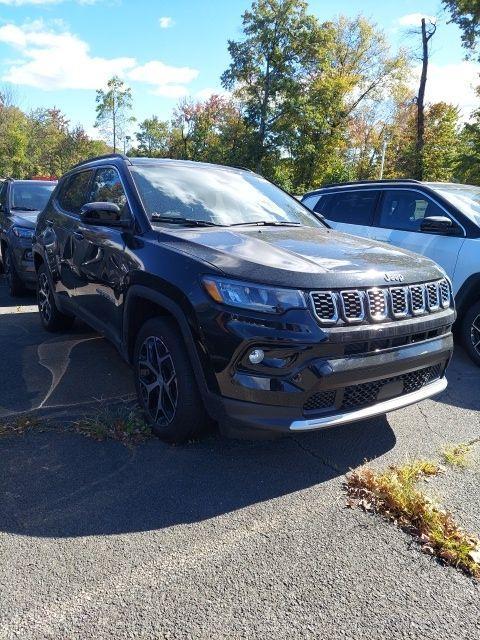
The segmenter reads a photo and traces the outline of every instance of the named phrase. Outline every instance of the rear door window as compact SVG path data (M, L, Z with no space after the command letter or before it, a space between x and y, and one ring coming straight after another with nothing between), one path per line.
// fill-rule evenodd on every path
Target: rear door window
M315 208L315 212L322 214L328 220L341 223L365 226L371 226L373 222L376 204L379 195L379 191L371 190L363 190L365 191L350 192L322 195Z
M61 188L58 198L58 203L62 209L70 213L79 214L84 204L88 202L89 192L89 187L93 174L93 170L86 170L67 177Z
M379 226L383 228L407 231L420 231L420 227L422 222L425 217L438 216L447 216L446 212L426 195L420 192L407 189L393 189L384 191L379 216Z

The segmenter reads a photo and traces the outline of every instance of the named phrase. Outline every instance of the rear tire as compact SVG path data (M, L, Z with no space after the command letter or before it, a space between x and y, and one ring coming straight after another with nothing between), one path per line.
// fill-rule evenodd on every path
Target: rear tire
M50 332L58 332L70 329L73 325L75 319L74 316L67 315L61 312L56 305L51 287L46 265L42 264L39 269L37 275L37 298L40 316L43 327Z
M6 278L10 296L13 297L19 297L26 293L26 287L17 272L11 250L7 245L4 245L3 250L3 260L5 276Z
M182 443L189 439L198 437L206 431L209 422L182 335L174 322L160 318L155 318L146 322L137 336L134 353L135 382L139 403L152 427L153 432L161 439L171 443Z
M461 326L461 334L463 343L469 355L475 364L480 365L480 301L471 306L464 315Z

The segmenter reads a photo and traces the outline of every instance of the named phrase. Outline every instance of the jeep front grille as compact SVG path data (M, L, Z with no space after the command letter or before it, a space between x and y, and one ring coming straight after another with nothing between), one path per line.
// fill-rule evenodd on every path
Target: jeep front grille
M449 308L452 304L450 285L446 279L434 282L423 283L406 286L380 287L364 290L358 289L335 291L317 291L310 293L310 297L314 313L318 321L322 324L335 324L340 321L349 324L367 322L379 322L404 319L410 317L435 312Z

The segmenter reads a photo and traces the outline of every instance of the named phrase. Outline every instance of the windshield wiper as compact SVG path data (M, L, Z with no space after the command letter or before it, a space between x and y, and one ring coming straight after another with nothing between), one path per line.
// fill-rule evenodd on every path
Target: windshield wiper
M19 211L29 211L31 212L39 210L35 208L34 208L19 206L14 206L9 208L12 210Z
M180 224L203 227L218 226L222 226L210 221L196 219L184 218L186 217L166 216L162 215L153 213L151 216L151 222L165 222L169 223Z
M282 225L291 226L301 226L301 222L289 221L252 221L248 222L234 223L228 226L240 226L244 225L263 226L284 226Z

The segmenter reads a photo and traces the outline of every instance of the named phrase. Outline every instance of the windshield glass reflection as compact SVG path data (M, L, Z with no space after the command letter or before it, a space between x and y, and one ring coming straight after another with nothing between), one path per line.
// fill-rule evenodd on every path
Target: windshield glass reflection
M180 163L165 163L132 166L131 172L149 217L154 224L162 223L161 218L184 219L211 223L225 226L246 223L255 223L300 224L315 227L324 227L322 223L293 198L266 180L255 174L231 168Z

